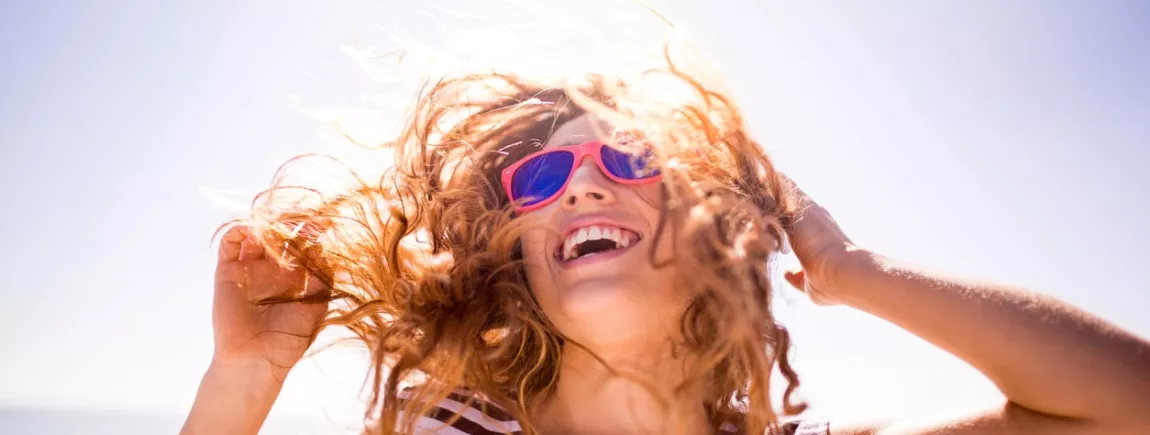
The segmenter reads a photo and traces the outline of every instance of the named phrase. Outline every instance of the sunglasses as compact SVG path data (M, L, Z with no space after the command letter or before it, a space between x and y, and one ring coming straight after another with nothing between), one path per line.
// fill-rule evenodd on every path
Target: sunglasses
M569 184L575 170L587 156L592 157L603 174L614 182L622 184L639 184L655 182L661 180L661 173L653 165L653 153L649 150L639 155L628 153L612 147L600 141L593 141L577 145L559 147L533 153L519 160L502 171L502 183L508 197L514 205L515 211L522 213L532 211L550 204L560 197Z

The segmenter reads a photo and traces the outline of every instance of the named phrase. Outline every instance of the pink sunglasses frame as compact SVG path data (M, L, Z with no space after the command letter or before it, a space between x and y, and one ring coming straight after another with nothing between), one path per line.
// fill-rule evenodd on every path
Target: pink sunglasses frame
M550 204L563 195L568 187L576 169L580 166L585 158L589 156L593 158L602 174L609 179L617 183L626 185L643 184L657 182L662 179L662 174L658 174L651 177L636 179L627 179L614 176L606 167L602 160L601 149L608 145L601 141L591 141L576 145L558 147L539 151L525 156L503 170L501 174L501 179L507 198L511 201L516 212L525 213L538 209ZM562 187L553 195L534 204L523 206L518 206L511 190L511 182L516 171L525 163L538 156L556 152L568 152L574 155L573 164Z

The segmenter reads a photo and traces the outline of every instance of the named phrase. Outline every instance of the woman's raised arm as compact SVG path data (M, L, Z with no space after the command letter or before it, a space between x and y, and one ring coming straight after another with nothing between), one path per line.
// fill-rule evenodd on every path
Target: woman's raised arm
M991 379L1009 400L1005 407L965 421L921 425L876 427L859 433L932 433L945 434L1068 433L1150 433L1150 343L1106 321L1046 295L1012 287L952 278L918 269L855 246L839 228L828 212L796 188L801 212L790 229L794 249L804 269L784 276L794 286L808 293L816 302L845 304L890 321L968 362Z
M261 305L259 301L301 290L305 293L323 292L326 287L318 278L310 277L299 267L285 267L267 255L263 244L256 240L245 227L237 226L226 232L221 241L215 279L215 288L212 314L215 348L212 361L200 384L193 407L180 434L257 434L266 418L289 371L306 352L327 310L327 303L290 302Z

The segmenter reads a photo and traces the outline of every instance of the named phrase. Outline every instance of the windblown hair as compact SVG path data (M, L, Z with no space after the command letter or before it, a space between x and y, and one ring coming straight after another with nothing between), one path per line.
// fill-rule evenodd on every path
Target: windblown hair
M412 432L416 418L453 391L469 391L508 410L530 434L537 430L528 410L544 401L556 386L564 345L574 345L548 322L526 281L519 242L524 227L516 218L498 180L501 169L542 146L557 127L585 113L593 113L622 130L634 132L653 149L663 175L660 220L654 239L673 244L674 257L660 264L686 272L693 280L677 283L691 298L681 320L682 347L698 356L692 375L676 392L702 389L712 422L737 424L742 433L774 433L780 415L797 414L804 406L791 399L799 379L788 363L789 334L772 316L768 261L786 246L784 228L794 211L783 182L759 145L747 135L739 110L727 95L682 72L668 59L668 65L629 80L589 74L550 81L531 81L512 74L487 72L448 77L423 87L401 134L387 146L394 151L394 165L379 178L359 177L354 187L329 192L278 183L258 197L249 224L270 246L285 246L292 258L331 287L322 293L298 291L267 300L267 304L291 301L332 302L325 326L345 326L372 351L373 365L367 381L372 392L366 418L372 433ZM769 378L777 365L786 381L782 413L772 405ZM414 397L402 401L397 393L413 384ZM653 245L647 257L655 261Z

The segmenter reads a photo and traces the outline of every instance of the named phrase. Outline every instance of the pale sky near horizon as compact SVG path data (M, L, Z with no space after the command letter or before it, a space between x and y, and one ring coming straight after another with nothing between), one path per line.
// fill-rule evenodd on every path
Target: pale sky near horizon
M251 192L265 186L279 162L296 153L337 149L323 120L397 110L413 97L380 71L356 65L368 46L385 53L401 44L444 44L469 54L482 41L499 40L506 51L489 55L496 62L542 70L600 66L630 42L615 38L588 39L579 32L641 30L633 4L615 1L443 1L433 7L398 1L201 1L176 4L135 0L94 1L9 2L0 7L0 198L5 207L0 223L7 245L0 268L0 406L51 407L135 413L186 413L211 353L210 304L214 250L208 238L229 213L210 200L213 191ZM1060 297L1144 336L1150 336L1150 293L1145 282L1150 244L1150 170L1150 4L1118 1L743 1L664 1L652 4L685 30L721 68L757 135L781 167L833 213L854 241L887 255L944 272L1020 285ZM994 403L994 387L966 365L895 327L848 308L819 308L788 291L779 301L779 316L794 330L797 366L813 413L835 417L899 416ZM360 412L352 396L364 370L353 350L336 350L303 363L290 380L271 418L354 421Z

